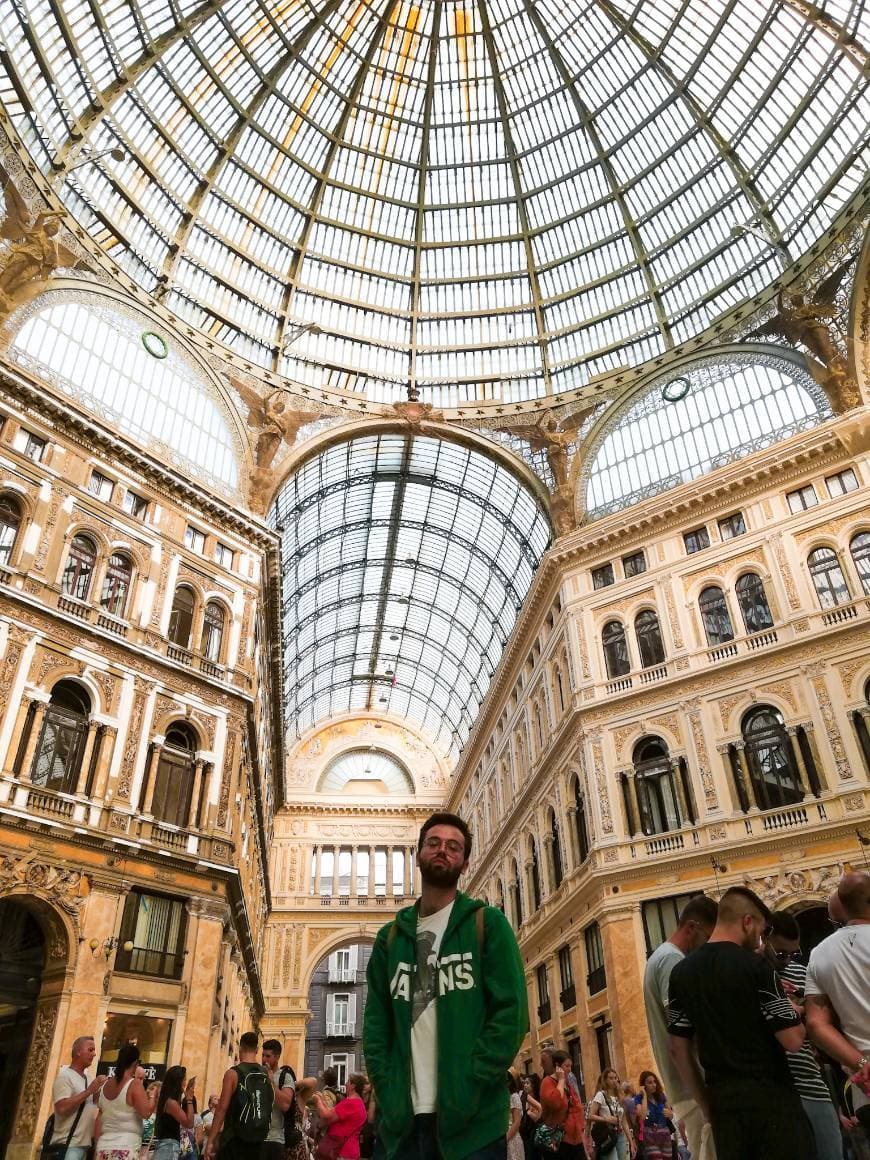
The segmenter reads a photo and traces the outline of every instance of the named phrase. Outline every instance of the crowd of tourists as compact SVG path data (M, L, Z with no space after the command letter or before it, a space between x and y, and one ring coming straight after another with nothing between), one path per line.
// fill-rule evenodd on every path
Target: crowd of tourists
M587 1093L566 1052L548 1045L540 1053L540 1073L522 1074L511 1068L529 1027L525 971L513 932L501 911L461 893L456 886L471 854L471 833L458 816L439 812L425 821L418 844L422 897L379 931L368 965L363 1048L368 1075L350 1074L340 1091L334 1071L298 1081L277 1040L242 1034L237 1059L201 1113L194 1076L178 1065L147 1087L136 1044L122 1045L111 1077L89 1078L96 1043L87 1035L74 1041L72 1060L54 1082L54 1116L46 1131L42 1160L87 1160L93 1143L97 1160L353 1160L368 1156L396 1160L870 1160L870 873L848 871L828 902L833 931L800 962L800 928L788 912L773 913L751 889L733 885L717 901L700 894L687 903L671 936L649 956L638 1002L645 1010L653 1056L634 1084L607 1066Z

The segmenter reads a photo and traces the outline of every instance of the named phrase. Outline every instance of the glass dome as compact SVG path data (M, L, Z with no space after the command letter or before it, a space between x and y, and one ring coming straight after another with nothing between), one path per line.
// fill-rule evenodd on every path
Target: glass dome
M424 400L446 406L476 398L529 399L580 387L595 375L648 359L700 332L724 311L760 290L819 237L861 182L870 110L860 45L870 42L870 15L865 5L833 0L817 6L779 0L303 0L254 5L242 0L140 0L138 4L31 0L3 8L0 96L21 138L78 219L120 266L182 318L253 362L315 387L356 391L386 402L416 387Z

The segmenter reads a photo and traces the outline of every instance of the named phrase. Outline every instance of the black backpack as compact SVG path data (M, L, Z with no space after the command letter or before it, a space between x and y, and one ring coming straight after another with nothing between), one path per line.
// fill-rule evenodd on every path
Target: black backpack
M294 1097L289 1108L284 1114L284 1137L285 1147L295 1147L301 1142L303 1137L299 1121L299 1109L295 1098L296 1076L292 1067L286 1065L281 1067L278 1078L278 1088L283 1089L286 1085L287 1076L289 1075L294 1092Z
M242 1142L263 1143L269 1132L274 1101L274 1091L271 1080L263 1068L259 1067L243 1073L240 1066L235 1066L238 1082L233 1098L234 1115L233 1120L234 1130L233 1135Z

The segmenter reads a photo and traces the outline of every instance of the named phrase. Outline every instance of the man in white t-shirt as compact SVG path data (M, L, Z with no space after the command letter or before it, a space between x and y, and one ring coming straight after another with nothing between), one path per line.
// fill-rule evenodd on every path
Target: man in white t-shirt
M290 1067L281 1068L282 1044L276 1039L268 1039L263 1042L261 1061L270 1076L275 1092L270 1128L265 1141L260 1147L260 1160L283 1160L285 1149L285 1114L291 1109L295 1096L295 1074Z
M62 1144L70 1141L65 1160L84 1160L85 1155L92 1142L97 1110L93 1096L98 1094L108 1076L98 1076L91 1081L87 1072L96 1055L94 1036L82 1036L73 1041L71 1063L62 1068L53 1085L52 1096L55 1120L51 1143ZM75 1123L75 1130L69 1135Z
M810 954L806 979L806 1018L809 1035L819 1048L842 1065L847 1075L851 1077L855 1112L865 1129L870 1131L870 873L850 872L842 876L837 893L846 921L843 927L818 944Z
M659 1075L670 1104L674 1109L676 1122L683 1121L693 1160L715 1160L715 1148L710 1127L690 1092L681 1079L670 1054L667 1011L670 976L674 966L686 956L707 942L716 924L718 908L716 902L704 895L699 895L688 902L681 912L678 924L672 935L654 951L647 961L643 982L644 1002L650 1038Z

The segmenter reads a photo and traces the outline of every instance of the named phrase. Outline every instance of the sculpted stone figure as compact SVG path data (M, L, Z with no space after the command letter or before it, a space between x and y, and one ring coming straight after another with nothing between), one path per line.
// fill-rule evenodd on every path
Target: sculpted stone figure
M277 475L272 465L282 441L292 446L301 427L307 423L323 417L319 412L302 412L291 409L289 392L282 390L274 390L264 398L256 390L231 377L230 383L248 407L246 421L249 428L256 436L254 451L254 470L251 474L251 504L258 510L264 509Z
M15 306L17 293L31 283L43 281L57 268L76 265L79 257L57 241L60 214L43 212L33 219L25 203L5 171L0 171L0 179L5 201L5 215L0 227L0 236L13 242L0 258L0 315L8 315Z

